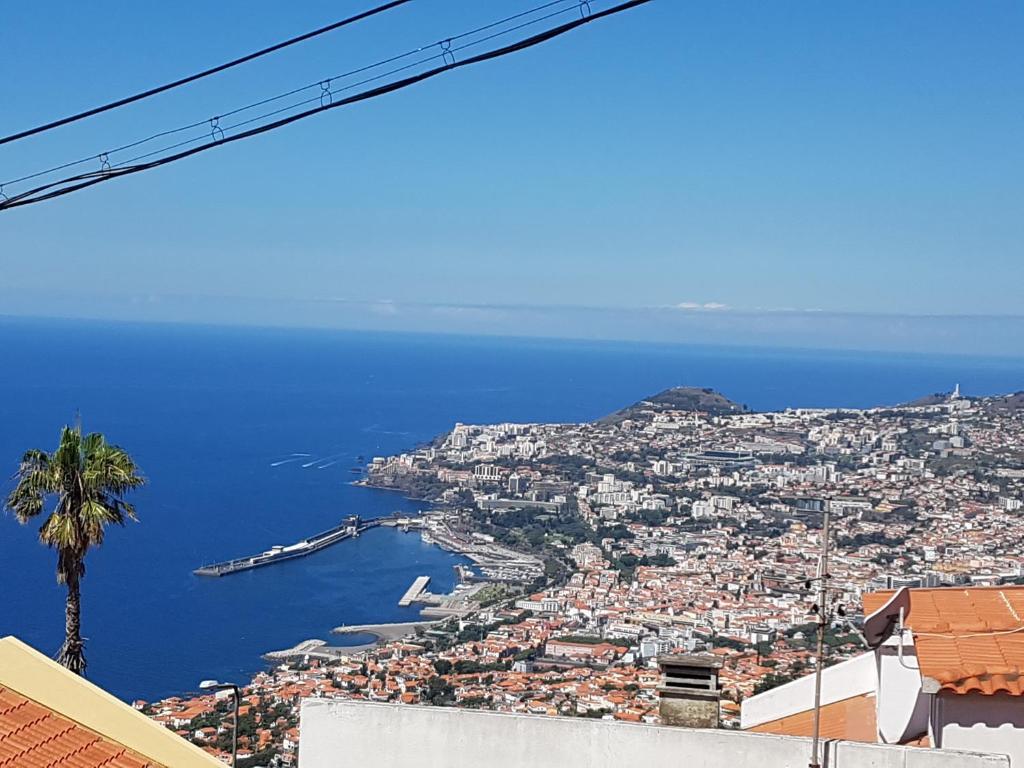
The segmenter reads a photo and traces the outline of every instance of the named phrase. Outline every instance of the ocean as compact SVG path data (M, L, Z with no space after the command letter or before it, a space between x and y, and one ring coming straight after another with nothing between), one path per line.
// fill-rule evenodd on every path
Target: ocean
M149 482L135 497L140 522L110 531L103 547L89 554L83 588L83 623L90 679L126 700L193 692L201 679L216 678L242 683L264 666L261 655L314 637L333 641L328 630L337 625L412 620L418 611L396 604L415 576L430 575L434 592L452 587L458 557L393 529L376 529L306 558L218 579L193 576L200 564L254 553L326 529L350 513L368 517L422 508L396 494L351 486L359 459L405 451L460 422L591 420L674 385L708 386L755 409L894 404L959 385L965 394L1000 394L1024 388L1024 358L1000 358L386 334L331 331L128 324L0 318L0 472L5 496L22 451L31 447L54 449L61 426L80 416L85 431L100 431L133 453ZM54 581L55 554L38 544L35 525L21 526L8 514L0 515L0 636L13 634L49 655L57 651L63 635L63 590Z

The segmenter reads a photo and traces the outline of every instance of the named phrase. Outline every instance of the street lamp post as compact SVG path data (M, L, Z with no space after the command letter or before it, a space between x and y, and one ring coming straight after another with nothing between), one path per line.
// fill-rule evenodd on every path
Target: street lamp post
M239 687L232 683L221 682L214 680L205 680L201 682L199 687L203 690L214 691L231 690L233 697L233 724L232 747L232 756L231 767L235 768L237 761L238 714L240 702L240 694Z

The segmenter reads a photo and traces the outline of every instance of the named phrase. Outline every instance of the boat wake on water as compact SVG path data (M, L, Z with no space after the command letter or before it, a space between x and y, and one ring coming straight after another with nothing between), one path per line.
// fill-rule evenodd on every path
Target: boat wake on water
M301 467L304 469L319 465L325 462L330 462L322 466L317 466L318 469L322 469L331 464L335 463L347 454L344 453L335 454L317 458L302 464Z
M292 453L289 458L284 459L272 462L269 466L276 467L293 462L298 461L302 458L306 458L312 455L308 453Z

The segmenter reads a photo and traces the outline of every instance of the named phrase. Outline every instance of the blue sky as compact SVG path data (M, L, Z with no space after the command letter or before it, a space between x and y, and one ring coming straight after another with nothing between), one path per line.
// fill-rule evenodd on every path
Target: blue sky
M980 333L994 350L1023 355L1021 318L989 318L1022 314L1024 208L1024 5L1016 0L982 2L689 2L659 0L531 50L166 167L48 203L0 214L0 313L93 317L693 340L713 334L737 342L972 350ZM368 0L290 4L261 0L148 4L101 1L24 3L5 8L0 43L8 76L0 79L0 132L13 131L216 63L369 6ZM6 178L225 109L435 40L538 3L507 0L415 0L410 6L131 108L0 148L0 174Z

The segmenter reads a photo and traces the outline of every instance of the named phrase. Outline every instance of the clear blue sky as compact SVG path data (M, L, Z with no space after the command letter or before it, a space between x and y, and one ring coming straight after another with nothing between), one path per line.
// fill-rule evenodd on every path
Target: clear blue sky
M826 315L847 330L830 330L829 346L856 340L861 315L883 316L880 347L898 324L910 349L917 337L900 315L1021 315L1024 290L1024 4L1016 0L810 2L659 0L534 49L166 167L48 203L0 214L0 314L77 314L98 317L611 336L631 322L630 337L696 339L711 325L740 342L796 339ZM375 0L288 3L244 0L137 3L99 1L8 4L1 28L0 131L6 133L211 65L370 6ZM192 120L434 40L537 3L523 0L416 0L410 6L111 115L0 148L0 175L7 178L167 126ZM971 349L977 328L941 319L921 348L949 343ZM1022 354L1019 319L985 325L1008 354Z

